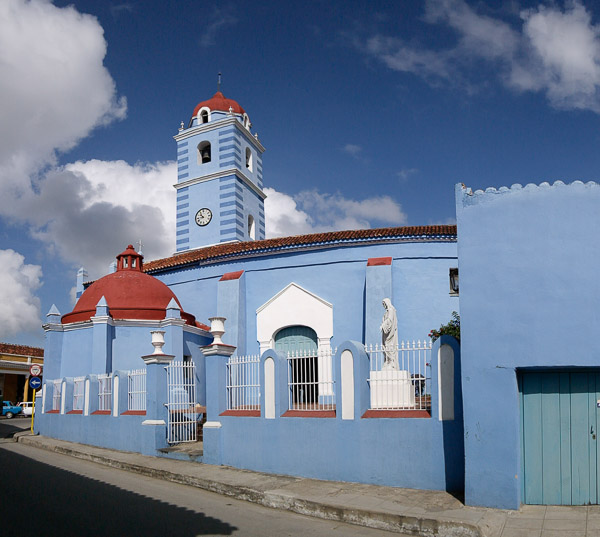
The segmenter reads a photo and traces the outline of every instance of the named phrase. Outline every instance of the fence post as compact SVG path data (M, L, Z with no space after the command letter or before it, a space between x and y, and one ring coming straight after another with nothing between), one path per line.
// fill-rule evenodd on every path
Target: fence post
M353 420L360 419L365 412L370 408L370 393L368 381L370 369L370 365L369 358L362 343L355 341L345 341L338 347L334 363L335 368L334 377L337 381L339 379L336 397L337 404L342 407L336 411L336 419ZM352 365L352 375L347 370L342 376L342 356ZM351 403L354 409L350 410L346 405ZM353 390L353 396L349 397L348 390ZM351 353L351 361L350 358L347 353ZM352 383L347 381L352 380Z
M261 408L261 417L268 419L277 419L289 409L288 365L287 356L273 349L268 349L261 355L260 364Z
M84 399L83 414L87 416L92 414L98 410L98 396L99 384L97 375L90 374L86 376L85 383Z
M235 352L236 347L222 343L221 338L224 332L224 326L225 318L214 316L211 320L211 329L214 339L212 344L201 348L205 359L206 383L206 403L207 421L203 427L203 463L219 465L222 459L222 435L220 430L222 426L218 416L226 410L226 401L227 359Z
M113 373L113 388L112 416L118 418L120 415L128 410L128 375L127 371L118 370Z
M73 401L74 383L72 377L66 377L62 379L61 398L61 407L60 414L67 414L73 410Z
M142 455L156 455L156 450L167 448L167 434L168 412L167 403L168 399L167 366L174 360L174 355L160 354L141 356L146 365L146 417L142 424Z

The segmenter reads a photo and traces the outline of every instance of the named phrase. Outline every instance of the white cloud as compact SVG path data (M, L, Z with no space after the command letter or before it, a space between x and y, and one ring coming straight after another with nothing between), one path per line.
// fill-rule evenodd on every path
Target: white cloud
M362 151L362 147L358 145L349 143L342 148L342 151L356 158L358 158L359 155Z
M33 294L41 285L42 270L40 266L36 265L25 264L23 255L9 249L0 251L0 265L2 269L0 273L0 339L4 340L11 337L20 332L37 332L41 326L40 311L40 300Z
M519 91L542 91L552 106L564 109L587 109L600 113L600 26L593 24L590 14L582 4L575 0L562 9L556 5L544 6L522 11L520 15L520 26L480 13L463 0L429 0L426 4L425 21L433 25L442 25L454 30L457 38L453 46L436 50L417 46L394 36L373 35L366 39L354 41L363 52L377 59L393 70L417 74L433 84L446 83L461 84L470 90L478 81L479 65L483 64L495 70L499 80L509 88Z
M581 4L575 3L565 12L541 6L537 11L533 10L522 12L524 23L524 35L531 47L530 71L535 75L522 76L525 69L513 71L511 81L518 87L525 89L541 89L545 91L550 102L558 108L592 109L600 114L600 26L592 24L590 15Z
M9 209L13 197L30 188L25 175L36 172L41 166L53 162L56 149L62 151L72 148L95 127L125 117L126 101L116 95L115 83L102 63L107 50L102 28L94 17L78 13L73 7L59 8L44 0L1 0L0 5L0 101L9 105L0 107L0 199L0 209Z
M265 231L267 238L310 233L313 232L313 229L310 216L299 208L296 202L291 196L279 192L272 188L267 187L263 190L267 196L265 200Z
M142 239L144 255L148 259L171 255L174 250L175 224L175 190L172 186L176 176L176 166L174 162L130 165L123 161L104 161L92 160L85 162L79 161L49 172L41 183L39 193L29 195L18 202L28 219L33 237L41 240L64 259L75 264L83 264L88 270L90 278L96 278L106 273L108 265L127 244Z
M229 4L224 6L215 6L207 19L202 21L203 33L200 38L200 45L205 48L215 45L218 33L224 28L228 26L232 26L236 24L238 19L233 14L235 8ZM206 17L206 10L203 11L203 16Z
M362 229L383 226L397 226L406 224L406 216L397 202L388 196L377 196L359 200L348 199L340 194L321 193L315 190L301 192L294 196L278 192L271 188L266 188L265 192L268 196L265 201L266 233L268 238L274 237L336 230L353 229Z
M399 177L398 178L404 181L408 179L410 176L415 174L419 172L420 171L416 168L404 168L399 171L395 174Z
M44 241L47 247L68 261L89 263L92 274L105 249L116 251L108 237L115 236L120 249L130 240L148 236L147 242L154 242L151 233L168 229L171 224L162 209L175 196L170 187L175 175L173 164L140 165L130 166L122 162L78 162L61 169L55 169L56 153L72 148L95 128L126 117L126 100L117 96L114 80L103 64L107 47L102 28L95 17L79 13L73 7L59 8L46 0L3 0L0 4L0 101L11 104L0 108L0 216L29 226L31 235ZM135 237L123 237L127 228ZM166 252L162 242L159 251ZM134 194L134 182L139 186Z

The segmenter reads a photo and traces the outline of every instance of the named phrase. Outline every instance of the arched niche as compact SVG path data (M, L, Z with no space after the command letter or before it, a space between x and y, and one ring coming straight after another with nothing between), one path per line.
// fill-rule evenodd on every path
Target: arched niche
M330 348L330 341L333 335L333 306L327 301L296 284L292 282L256 310L257 318L257 339L260 345L260 353L274 347L274 339L277 332L284 328L299 325L311 328L317 334L318 346L319 351Z

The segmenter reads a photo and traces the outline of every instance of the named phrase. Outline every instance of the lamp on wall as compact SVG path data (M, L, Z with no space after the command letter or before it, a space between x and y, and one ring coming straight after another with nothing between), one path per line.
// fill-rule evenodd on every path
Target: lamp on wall
M459 295L459 275L458 268L449 268L450 294L453 295Z

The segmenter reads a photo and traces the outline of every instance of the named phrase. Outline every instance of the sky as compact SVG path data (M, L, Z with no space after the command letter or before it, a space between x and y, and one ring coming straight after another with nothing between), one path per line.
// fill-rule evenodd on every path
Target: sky
M266 150L263 159L267 237L343 229L455 223L454 184L461 182L474 189L556 181L598 181L600 166L600 7L593 1L528 2L455 0L355 1L193 1L1 0L0 5L0 293L0 341L43 347L45 315L54 303L63 314L72 310L77 269L84 265L91 280L101 277L126 245L141 240L146 261L171 255L175 251L175 135L181 120L187 124L196 104L211 97L217 89L217 73L222 72L222 93L242 104Z

